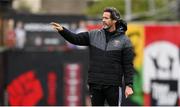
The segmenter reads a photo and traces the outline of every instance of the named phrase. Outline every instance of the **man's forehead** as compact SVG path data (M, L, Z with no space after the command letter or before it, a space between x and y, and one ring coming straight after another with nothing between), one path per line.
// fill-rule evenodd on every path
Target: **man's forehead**
M110 17L110 12L104 12L103 15L103 17Z

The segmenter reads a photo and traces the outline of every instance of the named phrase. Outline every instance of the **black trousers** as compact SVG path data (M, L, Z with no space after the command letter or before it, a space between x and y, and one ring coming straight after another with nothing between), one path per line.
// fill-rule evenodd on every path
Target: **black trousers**
M106 85L90 84L89 85L89 89L90 95L92 106L103 106L105 105L105 101L107 102L109 106L119 106L121 105L122 93L122 88L118 86Z

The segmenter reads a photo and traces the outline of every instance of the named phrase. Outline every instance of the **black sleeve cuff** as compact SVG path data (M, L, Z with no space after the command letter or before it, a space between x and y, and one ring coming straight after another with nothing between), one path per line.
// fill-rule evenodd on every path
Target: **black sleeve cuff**
M132 88L133 88L133 84L128 84L125 86L128 86Z

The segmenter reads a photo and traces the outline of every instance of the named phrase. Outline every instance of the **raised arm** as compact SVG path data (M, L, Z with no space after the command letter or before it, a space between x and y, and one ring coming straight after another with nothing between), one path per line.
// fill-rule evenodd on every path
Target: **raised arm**
M51 23L51 24L53 28L54 29L62 36L68 41L73 44L77 45L88 46L89 44L89 33L88 32L84 32L76 34L70 31L59 24L54 22Z

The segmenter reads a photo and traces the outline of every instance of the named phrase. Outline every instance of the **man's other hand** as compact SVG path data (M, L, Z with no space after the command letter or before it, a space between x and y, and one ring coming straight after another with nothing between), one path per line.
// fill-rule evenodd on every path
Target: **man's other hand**
M130 86L126 86L125 90L125 94L126 98L134 93L133 92L133 91L131 87Z

